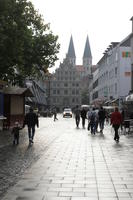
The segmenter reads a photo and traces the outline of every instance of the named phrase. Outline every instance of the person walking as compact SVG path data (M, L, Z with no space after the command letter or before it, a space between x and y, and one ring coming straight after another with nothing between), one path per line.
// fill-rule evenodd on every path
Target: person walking
M19 142L19 132L22 128L20 126L18 121L16 121L13 128L11 132L12 133L14 137L13 138L13 145L17 144L18 146Z
M23 128L24 128L26 124L28 127L28 132L29 140L29 144L33 143L33 141L35 133L35 126L39 127L38 115L37 114L33 112L33 108L30 108L29 111L30 112L26 114L24 121Z
M91 126L90 122L90 118L91 112L89 108L87 114L88 124L88 128L87 128L89 132Z
M95 109L94 107L90 114L90 118L89 116L90 120L91 134L94 134L95 136L96 130L96 114Z
M105 111L101 105L100 111L99 109L98 116L99 122L100 132L103 133L104 125L106 115Z
M77 104L75 111L75 119L77 128L79 128L80 118L81 113L78 105Z
M117 142L119 142L119 137L120 139L118 131L120 126L122 122L122 116L118 109L118 107L115 107L115 111L111 114L111 125L113 126L115 133L114 140Z
M56 107L53 109L54 121L58 120L57 115L57 111Z
M81 111L82 124L82 127L85 128L85 124L86 114L87 114L85 109L83 108Z

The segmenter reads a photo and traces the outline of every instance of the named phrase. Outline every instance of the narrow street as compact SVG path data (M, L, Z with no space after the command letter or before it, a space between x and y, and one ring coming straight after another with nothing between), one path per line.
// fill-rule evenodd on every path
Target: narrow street
M63 118L62 115L58 115L58 119L55 123L52 118L40 118L40 127L36 131L34 144L30 147L28 145L28 137L26 131L27 131L26 127L21 133L20 144L14 147L12 144L11 135L8 136L8 140L0 143L0 185L1 199L4 200L79 200L133 200L133 139L132 135L120 135L120 141L117 145L113 139L113 131L109 125L105 127L103 136L99 132L95 135L91 135L87 129L82 129L81 122L79 130L76 128L74 118Z

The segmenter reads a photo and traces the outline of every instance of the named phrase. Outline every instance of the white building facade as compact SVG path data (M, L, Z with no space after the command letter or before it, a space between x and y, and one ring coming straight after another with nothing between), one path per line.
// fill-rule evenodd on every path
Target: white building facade
M97 64L99 69L98 74L98 84L97 88L98 92L98 97L91 102L92 103L97 100L101 101L101 104L105 103L106 101L118 99L122 99L128 94L131 89L131 53L130 38L130 34L129 36L119 43L115 42L112 42L109 46L105 52L103 56Z

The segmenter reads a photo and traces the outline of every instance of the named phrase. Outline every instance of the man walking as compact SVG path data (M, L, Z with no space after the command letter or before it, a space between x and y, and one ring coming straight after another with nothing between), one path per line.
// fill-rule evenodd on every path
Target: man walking
M28 132L29 140L29 144L33 143L33 141L35 133L35 126L36 124L38 128L39 127L39 123L37 114L33 112L33 108L30 108L29 111L30 112L26 114L24 121L23 127L25 127L26 124L28 127Z
M85 128L85 124L86 114L87 114L85 109L83 108L81 111L82 124L83 130Z
M80 116L80 110L78 105L77 104L75 111L75 119L77 128L79 128Z
M57 111L56 106L53 110L54 121L58 120L57 115Z
M105 111L103 108L103 107L101 107L98 113L98 117L99 121L100 132L103 133L104 126L105 116L106 118Z
M120 126L122 122L122 116L120 112L119 112L117 107L116 107L114 112L112 113L111 118L111 123L114 129L115 133L114 140L117 140L115 141L119 142L119 136L118 131Z
M91 134L94 134L95 136L96 130L96 114L95 109L94 107L90 114L89 118L90 120Z

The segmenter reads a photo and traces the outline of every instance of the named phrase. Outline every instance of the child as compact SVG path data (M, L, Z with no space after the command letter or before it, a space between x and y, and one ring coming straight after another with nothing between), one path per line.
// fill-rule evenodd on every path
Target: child
M16 145L14 144L19 144L19 131L23 128L20 128L20 126L18 122L16 121L11 133L14 135L13 144Z

